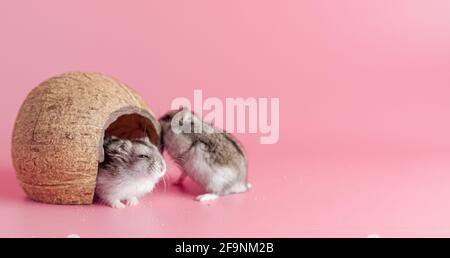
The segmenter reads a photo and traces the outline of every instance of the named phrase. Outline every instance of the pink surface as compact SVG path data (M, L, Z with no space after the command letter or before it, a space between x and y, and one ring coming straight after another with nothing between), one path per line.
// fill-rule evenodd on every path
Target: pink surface
M0 1L0 84L3 91L0 95L0 145L0 236L40 236L63 237L74 233L82 237L99 236L201 237L343 236L365 237L375 233L381 237L402 236L450 236L450 100L450 2L445 0L360 1L356 0L330 1L319 0L291 1L232 0L228 1L110 1L18 1ZM259 145L257 135L245 134L237 135L248 148L250 163L250 178L254 188L249 194L227 197L207 206L191 200L200 190L190 182L184 190L171 186L145 198L141 206L124 210L114 210L102 206L80 207L44 205L27 200L15 182L10 156L10 137L15 117L22 101L33 87L50 76L72 70L100 71L121 79L139 91L159 115L165 112L175 97L192 97L194 89L202 89L205 97L279 97L281 106L280 141L277 145ZM170 176L174 177L178 174L170 162Z

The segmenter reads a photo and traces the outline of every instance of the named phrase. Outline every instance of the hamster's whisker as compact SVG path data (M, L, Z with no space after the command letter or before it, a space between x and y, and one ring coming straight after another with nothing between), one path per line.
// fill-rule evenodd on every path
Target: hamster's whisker
M168 182L171 182L171 178L172 179L169 173L166 172L164 176L165 177L166 177Z
M164 175L162 178L162 179L164 187L164 193L168 192L167 191L167 183Z

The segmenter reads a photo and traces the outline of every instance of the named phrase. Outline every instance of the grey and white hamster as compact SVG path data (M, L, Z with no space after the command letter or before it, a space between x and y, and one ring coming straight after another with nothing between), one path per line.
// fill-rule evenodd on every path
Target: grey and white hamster
M157 147L152 144L147 138L136 140L121 139L114 137L107 137L104 142L105 158L104 162L100 164L97 180L96 195L98 199L114 208L122 208L127 207L124 205L134 206L139 204L139 198L151 192L159 181L166 173L166 164L162 156Z
M163 130L163 145L169 154L182 170L182 174L177 183L181 184L187 175L205 189L206 193L195 198L202 202L214 200L221 196L239 193L247 192L251 187L247 179L248 163L246 154L244 148L232 135L221 130L206 122L200 117L186 108L180 108L182 109L171 111L159 119Z

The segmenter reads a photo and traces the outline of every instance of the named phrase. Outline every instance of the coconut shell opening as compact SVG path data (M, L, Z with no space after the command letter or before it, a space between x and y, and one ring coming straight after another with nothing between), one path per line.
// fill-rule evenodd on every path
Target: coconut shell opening
M119 138L132 140L147 137L156 146L160 149L160 133L159 122L149 113L144 110L137 110L134 108L127 108L113 113L106 123L104 133L99 146L99 163L104 162L104 150L103 145L105 137L114 136Z

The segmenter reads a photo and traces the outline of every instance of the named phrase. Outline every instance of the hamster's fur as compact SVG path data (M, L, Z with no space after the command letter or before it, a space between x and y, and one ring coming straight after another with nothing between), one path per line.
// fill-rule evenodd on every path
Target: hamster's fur
M216 199L220 196L246 192L252 187L247 180L247 157L243 146L232 135L221 130L205 122L198 115L185 108L172 111L161 117L160 121L163 132L163 145L169 154L182 170L182 174L177 183L181 184L187 175L194 181L203 187L206 193L197 197L198 201L208 201Z
M151 192L160 179L166 174L166 164L157 147L152 144L147 138L139 140L131 140L121 139L114 137L107 137L104 144L105 158L104 162L100 164L97 180L96 197L113 208L124 208L125 204L131 206L139 205L139 198Z

